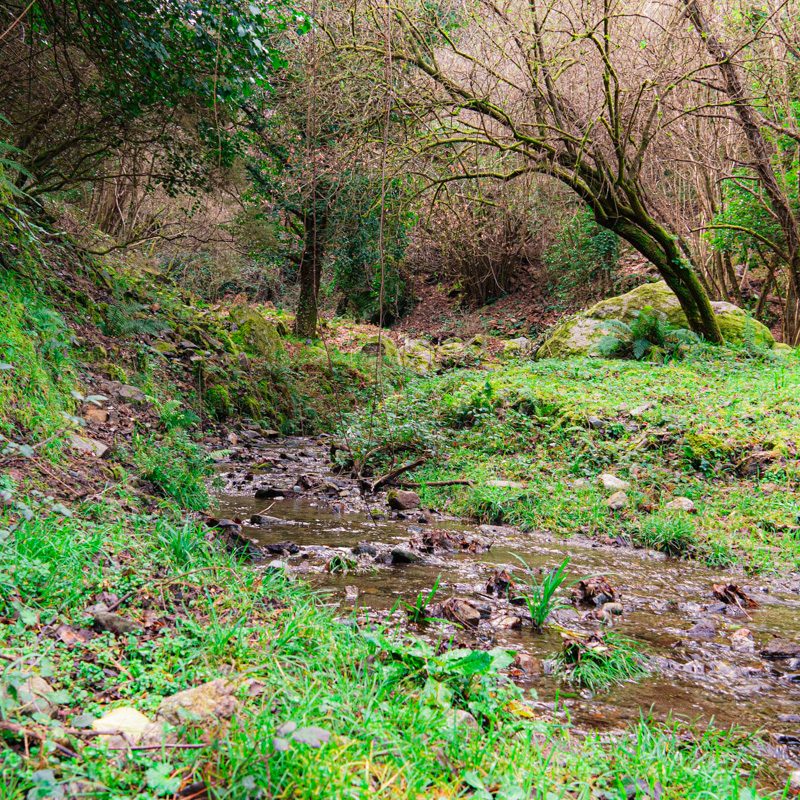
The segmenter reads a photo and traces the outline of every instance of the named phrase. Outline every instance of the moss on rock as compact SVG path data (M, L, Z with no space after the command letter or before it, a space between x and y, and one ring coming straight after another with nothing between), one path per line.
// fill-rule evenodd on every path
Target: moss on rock
M426 374L435 370L437 366L434 349L430 345L423 341L419 340L407 340L399 349L399 359L401 364L405 367L419 374Z
M664 281L642 285L627 293L601 301L583 312L562 322L555 327L538 351L537 358L552 358L589 355L606 332L604 322L615 318L629 324L642 309L649 306L664 317L672 326L688 328L688 322L677 298ZM772 347L775 342L770 332L764 325L748 316L744 310L728 302L712 302L712 307L716 315L725 340L732 344L753 344L764 347Z
M234 306L230 312L230 317L236 328L231 338L238 345L247 352L253 355L269 359L273 359L283 353L283 344L280 336L274 325L272 324L253 308L245 306Z
M392 340L385 334L381 336L375 335L369 336L361 348L361 352L366 355L375 356L380 351L384 357L394 360L398 360L398 349Z
M224 386L215 385L208 388L205 394L205 404L208 409L210 414L216 419L221 421L226 419L233 413L233 406L228 388Z

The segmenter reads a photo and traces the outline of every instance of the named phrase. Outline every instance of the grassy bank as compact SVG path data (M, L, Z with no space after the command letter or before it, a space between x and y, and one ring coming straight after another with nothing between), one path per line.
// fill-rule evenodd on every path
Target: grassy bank
M357 455L372 451L371 466L377 472L424 452L436 454L409 478L421 482L424 504L494 523L502 522L564 534L618 538L678 556L695 556L719 567L739 562L754 570L800 569L800 503L798 453L800 442L800 361L796 356L774 357L699 348L682 361L664 365L634 362L573 359L512 365L489 372L459 372L418 380L384 404L379 422L366 425L354 418L347 437ZM611 492L598 485L598 476L607 471L630 483L626 508L612 512L606 503ZM677 496L693 501L695 513L669 510L666 505ZM426 487L428 481L472 480L473 486Z
M0 798L91 796L100 798L171 797L192 785L193 795L226 798L277 797L435 797L520 798L527 797L616 798L657 796L675 798L750 798L754 763L746 740L739 736L665 729L642 723L621 737L577 736L567 725L533 717L524 704L525 695L495 673L507 660L506 653L434 652L425 645L335 620L335 612L300 582L244 564L171 504L147 513L134 498L124 493L74 507L68 517L26 497L35 514L27 520L6 511L0 526L15 528L0 544L0 631L5 694L0 759ZM132 706L152 717L163 697L223 675L241 674L256 682L240 692L240 707L232 719L180 725L168 746L123 754L107 751L102 740L82 737L87 721L116 706ZM99 632L88 638L91 622L88 605L115 597L124 599L117 612L135 623L134 630L120 635ZM50 715L23 713L12 698L31 673L44 676L54 693ZM302 729L319 728L311 739L279 740L289 721Z

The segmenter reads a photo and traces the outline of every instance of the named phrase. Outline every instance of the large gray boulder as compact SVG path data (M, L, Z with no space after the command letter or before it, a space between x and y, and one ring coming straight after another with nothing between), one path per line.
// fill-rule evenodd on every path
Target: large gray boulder
M642 309L651 307L671 324L677 327L688 327L688 322L677 298L664 281L642 285L627 293L601 301L585 311L562 322L554 328L537 352L537 358L557 358L592 355L598 343L607 333L605 324L608 320L617 319L629 324ZM712 307L716 315L723 335L727 342L734 344L744 344L747 340L766 347L774 346L774 338L766 326L748 316L744 310L730 303L714 300Z

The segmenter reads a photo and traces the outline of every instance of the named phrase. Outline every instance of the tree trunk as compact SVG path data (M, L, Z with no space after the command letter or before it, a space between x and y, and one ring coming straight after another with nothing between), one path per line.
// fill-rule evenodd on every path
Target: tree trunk
M708 295L693 268L681 253L676 237L645 214L635 219L605 217L602 211L597 217L599 223L614 231L627 241L656 267L664 280L677 297L691 330L713 343L720 344L724 343L717 319L713 311Z
M299 268L299 277L300 291L294 327L295 335L305 338L315 338L317 329L318 311L318 298L324 254L327 223L327 212L324 199L317 190L312 206L303 217L305 242Z

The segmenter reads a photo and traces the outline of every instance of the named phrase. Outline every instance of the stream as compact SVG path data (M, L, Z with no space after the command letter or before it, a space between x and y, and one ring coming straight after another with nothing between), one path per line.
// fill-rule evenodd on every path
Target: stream
M657 720L672 719L766 732L771 756L796 767L800 761L800 652L785 658L762 657L778 640L800 643L800 574L781 580L746 576L741 570L716 571L696 562L670 559L651 551L601 545L586 538L567 539L506 527L480 526L427 511L391 512L382 493L363 499L353 478L332 473L328 457L329 440L305 438L264 439L253 431L244 431L218 469L222 488L215 491L215 518L257 544L257 558L268 564L277 558L316 587L329 592L341 615L363 621L390 618L432 641L453 639L458 646L489 648L502 645L527 655L510 677L536 692L537 706L568 714L573 724L590 729L617 730L649 713ZM512 627L521 610L486 591L498 569L520 575L520 557L532 568L553 569L569 556L569 582L588 576L606 576L624 610L614 621L614 629L642 644L651 661L652 673L640 682L628 682L596 695L564 684L548 673L548 660L561 646L560 627L585 631L598 630L599 622L585 609L570 607L555 612L552 625L539 634L523 618L521 627ZM443 622L412 626L397 605L400 599L410 603L433 588L438 576L437 602L456 596L470 601L482 614L476 627ZM416 552L411 563L397 563L431 530L474 545L465 550ZM736 584L759 605L748 610L718 601L711 592L713 584ZM331 564L349 563L346 573L331 572ZM753 634L733 636L743 626Z

